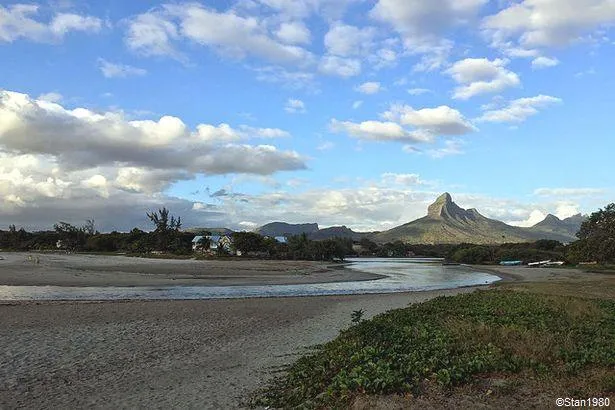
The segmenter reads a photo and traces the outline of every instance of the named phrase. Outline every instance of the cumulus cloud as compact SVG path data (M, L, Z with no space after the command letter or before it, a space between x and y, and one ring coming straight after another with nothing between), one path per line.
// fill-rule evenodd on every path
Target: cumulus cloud
M112 63L102 58L98 60L99 68L105 78L125 78L133 76L142 76L147 74L147 70L140 68L135 67L128 65L116 63Z
M528 48L535 47L545 47L569 45L583 35L593 32L603 26L615 24L615 4L610 0L524 0L513 3L496 14L483 18L482 28L494 39L495 43L502 43L511 38L522 47Z
M517 86L521 83L517 74L505 68L508 63L507 60L499 59L491 60L484 58L468 58L456 62L450 68L445 71L460 85L454 89L453 98L465 100L477 95L491 93L496 93L502 91L507 88Z
M278 39L284 43L289 44L309 44L311 39L311 35L310 31L307 27L303 22L293 21L295 22L283 22L276 31L275 34Z
M550 58L542 56L535 58L531 63L533 68L538 69L552 67L556 66L560 63L558 59L556 58Z
M383 90L382 89L380 82L365 82L355 87L355 90L361 93L366 94L375 94Z
M38 96L37 99L40 100L49 102L54 103L58 103L62 101L63 100L63 96L59 93L55 92L48 92L50 93L45 93Z
M361 71L361 61L357 59L340 57L338 56L326 55L322 57L318 68L321 73L328 75L337 76L346 78L358 75Z
M234 127L223 123L218 125L200 124L191 130L178 117L164 116L157 120L130 121L115 112L96 112L83 108L69 109L55 102L34 99L25 94L0 90L0 216L28 227L49 227L59 219L81 224L85 219L94 218L107 229L125 229L143 225L145 211L164 205L185 213L181 218L196 223L213 220L228 221L223 210L204 205L195 208L192 202L169 197L163 193L177 181L194 179L196 175L249 174L266 176L279 171L305 169L304 159L293 151L282 151L271 145L249 145L251 139L269 139L289 137L287 132L276 128Z
M364 121L360 123L356 123L348 121L339 121L335 119L331 120L330 127L333 132L345 133L352 137L365 140L388 141L425 141L425 136L418 133L411 132L405 129L400 125L394 122L370 121Z
M562 103L561 99L555 97L544 95L539 95L534 97L522 98L510 101L508 105L500 109L491 109L484 112L482 116L477 119L477 121L486 122L497 122L520 123L524 121L531 116L538 114L540 109L544 109L554 104Z
M27 4L15 4L10 6L6 7L0 5L0 42L12 42L21 39L25 39L37 42L46 43L52 43L61 41L69 32L98 32L102 27L102 21L98 18L90 16L86 16L70 13L55 13L49 22L34 19L39 12L39 6Z
M381 114L383 121L368 120L358 123L333 119L330 124L330 129L334 132L345 133L354 138L365 140L388 141L397 141L409 143L419 143L432 142L437 136L446 135L463 135L477 130L460 112L447 106L441 106L434 108L426 108L418 110L406 105L392 105L389 110Z
M406 105L392 105L389 110L382 114L383 118L398 122L403 125L410 125L434 135L463 135L477 130L459 111L447 106L441 106L434 108L425 108L417 110L410 106Z
M182 54L177 51L175 43L180 39L186 39L203 46L209 47L226 56L241 59L251 56L258 57L277 64L305 64L313 59L311 53L305 49L295 45L302 38L297 37L299 26L286 26L282 31L278 30L277 36L271 32L265 23L257 17L237 15L233 9L223 12L219 12L196 3L185 3L183 4L167 4L159 8L137 16L129 22L127 35L125 40L129 48L146 55L167 55L176 57ZM290 41L290 32L294 29L294 42ZM281 41L280 36L287 37Z
M376 34L376 30L371 27L360 28L338 22L331 26L329 30L324 37L324 43L328 53L334 55L345 57L359 56L369 52L374 46L374 38Z
M305 113L306 111L305 103L301 100L297 99L291 99L293 98L289 99L288 99L286 103L284 108L286 112L294 114L297 113Z
M446 61L453 45L445 36L453 29L473 21L481 8L488 0L437 0L433 1L411 0L402 1L390 0L379 0L370 13L371 17L392 27L400 34L407 52L413 54L424 55L415 68L416 71L431 71L441 68Z
M249 130L252 134L269 136L273 133L280 134L281 130L267 129L253 129L235 130L225 123L218 126L200 123L193 132L177 117L164 116L157 120L128 121L120 114L112 112L97 113L84 108L67 109L58 104L31 98L27 95L8 91L0 91L0 144L4 149L24 153L53 155L67 165L76 168L107 165L121 163L144 167L189 169L193 172L214 173L241 172L263 174L274 172L278 169L294 169L303 167L300 157L295 152L281 152L268 145L254 146L227 143L247 138ZM245 155L252 157L247 161L236 161L234 157ZM228 162L225 166L224 157Z

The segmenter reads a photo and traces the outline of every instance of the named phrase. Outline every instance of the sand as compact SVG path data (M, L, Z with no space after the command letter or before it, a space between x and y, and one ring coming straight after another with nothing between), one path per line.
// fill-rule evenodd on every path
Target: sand
M408 293L320 297L177 301L85 302L0 302L0 343L3 348L0 364L0 408L205 408L220 409L245 407L245 399L279 371L281 366L292 362L305 353L310 346L330 340L351 323L350 316L354 310L364 309L366 318L382 312L439 296L473 291L477 288ZM303 283L298 281L357 279L357 272L328 268L322 264L289 262L245 261L171 261L80 255L39 255L39 264L28 260L28 254L4 253L5 260L0 261L0 284L118 285L181 284L284 283ZM494 267L493 271L511 280L547 280L555 275L580 275L580 271Z
M366 317L435 297L473 291L473 287L451 290L385 295L185 301L91 302L25 302L0 305L0 344L4 347L0 368L0 408L26 407L31 408L205 408L220 409L245 407L245 398L274 375L279 366L290 363L306 352L306 348L333 339L342 328L349 326L352 310L365 309Z
M233 258L218 260L176 260L80 254L68 254L15 253L5 252L0 254L5 260L0 260L0 285L83 286L204 286L298 284L354 281L378 279L380 275L351 271L330 263L306 261L285 261L251 260Z

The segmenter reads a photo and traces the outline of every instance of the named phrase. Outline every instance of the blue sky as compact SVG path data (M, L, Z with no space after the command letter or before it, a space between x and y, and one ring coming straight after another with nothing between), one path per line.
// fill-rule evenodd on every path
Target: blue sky
M322 226L345 225L358 230L383 230L425 215L426 206L446 190L461 207L477 207L484 215L518 225L532 225L551 212L561 217L594 211L612 201L614 176L610 164L614 147L611 118L615 101L615 35L615 5L610 0L436 1L402 0L252 0L197 2L56 1L30 2L3 0L0 11L0 222L34 229L48 228L61 219L77 224L93 217L101 230L147 227L145 212L165 205L184 219L186 226L224 226L246 230L271 221L317 222Z

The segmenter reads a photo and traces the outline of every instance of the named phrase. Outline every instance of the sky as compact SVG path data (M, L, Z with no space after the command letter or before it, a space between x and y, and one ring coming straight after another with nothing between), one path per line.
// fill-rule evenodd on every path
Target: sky
M514 225L531 226L551 213L563 218L579 213L591 213L613 201L615 139L613 133L613 108L615 104L615 2L609 0L253 0L197 1L51 0L36 2L0 0L0 230L12 224L31 230L51 228L59 220L79 225L92 218L100 231L151 228L145 213L165 206L182 219L184 227L223 227L248 231L271 221L316 222L322 227L344 225L359 231L385 230L425 215L427 206L443 192L450 192L457 204Z

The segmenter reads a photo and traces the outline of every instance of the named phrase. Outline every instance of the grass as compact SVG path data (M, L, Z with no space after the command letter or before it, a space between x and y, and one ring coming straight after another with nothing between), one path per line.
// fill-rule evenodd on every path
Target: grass
M422 406L442 405L443 398L466 395L474 403L497 395L518 394L520 390L554 391L552 398L568 395L593 395L606 397L615 390L615 299L579 298L502 287L497 289L449 297L442 297L403 309L391 311L359 323L344 331L334 340L320 347L313 353L300 359L289 368L286 374L273 380L269 386L253 397L252 404L275 407L326 408L348 407L351 403L358 408L379 407L395 407L393 402L410 398ZM485 380L489 380L489 388L484 388ZM501 381L490 386L493 380ZM457 407L462 401L451 406Z

